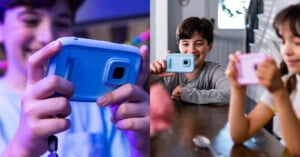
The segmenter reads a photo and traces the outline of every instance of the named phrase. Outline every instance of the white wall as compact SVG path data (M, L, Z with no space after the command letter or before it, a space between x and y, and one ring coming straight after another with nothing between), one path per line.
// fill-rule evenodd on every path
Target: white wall
M150 61L153 62L153 61L164 57L162 53L160 52L165 52L168 48L167 49L168 43L168 0L151 0L150 3L150 30L151 34L150 49Z

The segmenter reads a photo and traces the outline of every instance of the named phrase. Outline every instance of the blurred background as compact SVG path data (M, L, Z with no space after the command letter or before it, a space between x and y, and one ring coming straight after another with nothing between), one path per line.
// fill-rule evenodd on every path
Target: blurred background
M118 0L86 0L77 13L76 22L74 29L75 35L87 37L95 39L104 40L120 43L127 43L135 45L139 45L145 42L149 42L149 36L142 36L141 42L136 39L140 35L149 35L150 23L150 0L132 0L128 1Z

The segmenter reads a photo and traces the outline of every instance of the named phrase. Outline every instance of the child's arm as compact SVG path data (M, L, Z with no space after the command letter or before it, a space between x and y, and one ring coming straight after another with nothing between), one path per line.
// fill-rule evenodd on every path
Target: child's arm
M261 66L258 67L258 75L260 79L260 83L267 88L270 93L272 94L277 112L278 112L279 122L281 127L282 135L288 149L289 149L290 153L296 155L294 156L299 156L300 154L300 124L295 112L293 109L291 101L290 101L288 92L284 85L283 81L281 79L280 74L273 59L269 57L268 61L264 62Z
M228 116L229 121L230 129L231 136L235 144L236 143L242 143L248 139L268 121L272 118L273 112L266 106L260 102L256 106L248 115L245 115L245 103L246 91L246 87L239 84L237 80L238 73L234 63L238 62L237 56L241 52L236 52L238 53L234 55L230 55L229 62L226 71L226 75L232 84L231 93L229 112L229 118Z
M293 110L291 102L289 98L289 94L285 88L284 88L276 90L272 93L274 98L275 105L278 113L280 125L281 127L282 135L287 147L291 154L295 154L295 156L299 156L300 154L300 125L299 120L298 120L294 110Z
M280 124L283 137L285 141L287 147L291 154L300 155L300 124L294 111L291 104L288 93L286 89L280 89L275 92L272 93L274 98L275 105L277 109Z

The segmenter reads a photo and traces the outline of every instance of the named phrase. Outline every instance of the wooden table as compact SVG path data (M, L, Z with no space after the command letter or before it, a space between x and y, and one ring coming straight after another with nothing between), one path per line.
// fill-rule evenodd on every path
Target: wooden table
M195 156L208 157L212 154L206 149L197 147L191 140L197 135L203 135L209 138L212 144L212 146L217 152L220 157L274 157L289 156L286 150L277 139L264 129L262 129L252 138L247 141L242 145L234 145L229 134L229 129L227 121L228 111L228 105L196 105L179 103L175 105L176 107L176 112L174 121L170 129L160 133L151 138L151 156L154 157L197 157Z

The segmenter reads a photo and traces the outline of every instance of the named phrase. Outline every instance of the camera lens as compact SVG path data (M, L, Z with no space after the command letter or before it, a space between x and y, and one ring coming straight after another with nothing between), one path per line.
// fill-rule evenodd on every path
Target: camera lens
M113 72L113 78L116 79L121 79L123 76L125 71L124 67L115 67L114 71Z
M188 60L184 60L183 63L185 65L189 64L188 63Z

